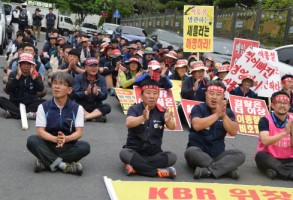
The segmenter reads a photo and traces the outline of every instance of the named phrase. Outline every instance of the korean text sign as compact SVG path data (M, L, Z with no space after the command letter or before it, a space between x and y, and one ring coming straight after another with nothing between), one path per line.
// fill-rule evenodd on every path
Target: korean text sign
M184 5L184 23L183 46L184 52L213 52L213 34L214 12L214 6L200 6Z
M265 101L263 100L251 98L243 97L232 95L230 95L229 99L231 107L235 115L237 121L239 125L239 134L249 135L254 136L258 136L259 132L258 125L260 118L270 113L268 112Z

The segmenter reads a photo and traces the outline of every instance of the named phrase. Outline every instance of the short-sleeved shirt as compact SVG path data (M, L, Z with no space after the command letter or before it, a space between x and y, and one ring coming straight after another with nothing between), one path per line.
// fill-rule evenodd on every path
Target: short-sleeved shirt
M225 149L225 145L224 140L225 137L227 132L224 127L222 120L220 118L209 127L205 129L198 131L197 131L192 128L190 128L189 140L187 146L188 147L194 146L199 148L206 153L212 157L215 157L222 153ZM206 103L201 103L203 104L196 105L193 107L190 115L191 120L196 117L201 118L205 118L213 114L211 110L207 105ZM226 111L228 117L233 121L235 121L235 116L231 109L227 108Z

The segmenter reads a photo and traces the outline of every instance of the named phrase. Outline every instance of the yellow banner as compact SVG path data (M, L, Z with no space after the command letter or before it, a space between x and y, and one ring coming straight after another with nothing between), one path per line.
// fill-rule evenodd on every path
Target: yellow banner
M125 89L119 88L115 88L115 91L119 100L121 106L124 114L126 115L130 106L134 104L135 102L136 104L134 92L132 89Z
M286 200L293 199L293 192L292 188L286 188L262 186L248 185L225 184L207 183L179 182L147 182L125 181L113 181L110 179L103 177L108 190L111 199L126 200L158 200L162 199L171 200L179 199L192 200L246 200L265 200L282 199Z
M183 29L184 42L183 46L184 52L213 52L213 34L214 12L214 6L200 6L184 5L184 24Z
M172 83L173 87L171 88L173 92L173 96L176 104L178 107L179 102L180 104L181 98L181 94L180 96L181 91L182 81L178 80L170 80Z

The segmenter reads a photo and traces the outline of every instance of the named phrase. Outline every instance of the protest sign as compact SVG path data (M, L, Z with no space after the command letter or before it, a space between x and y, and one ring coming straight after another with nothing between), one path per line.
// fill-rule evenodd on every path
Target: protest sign
M157 103L163 107L163 108L168 109L168 110L173 112L174 116L175 124L175 129L171 131L183 131L177 108L174 100L172 90L166 90L162 88L160 88L160 92L159 97ZM141 101L141 90L139 87L135 86L134 87L134 91L136 102L136 103L140 103ZM168 128L167 130L169 130Z
M230 69L230 71L224 79L223 81L224 83L227 87L227 91L229 92L234 89L237 85L238 84L240 84L242 79L247 75L251 75L256 83L256 86L252 89L257 93L259 89L261 89L266 82L267 82L268 78L274 74L276 70L275 66L270 62L267 61L259 55L251 48L247 48L243 55L239 58L235 64L235 66Z
M129 107L135 103L136 103L135 98L135 97L134 93L132 89L125 89L119 88L115 88L115 91L118 99L122 108L124 114L126 115L129 108Z
M258 41L250 40L239 38L234 38L234 40L232 54L230 68L231 68L235 66L235 62L241 57L248 47L252 48L253 47L258 47L260 46L260 42Z
M181 105L183 109L186 120L188 122L188 126L191 127L190 116L191 111L194 105L197 105L204 102L189 100L185 99L181 99Z
M122 181L120 180L114 181L109 178L104 176L104 181L111 200L116 200L120 199L125 200L149 200L170 199L177 200L181 199L190 200L229 200L235 199L242 200L255 200L292 199L293 195L292 188L272 187L266 186L227 184L186 182L168 182L146 181Z
M170 80L172 83L173 87L171 88L173 93L175 102L177 106L178 106L181 100L181 93L180 95L181 91L182 81L178 80Z
M184 18L183 23L184 21L183 29L184 27L183 33L184 31L183 38L183 46L184 52L213 52L213 34L214 12L214 6L202 6L184 5Z
M231 108L235 114L236 120L239 124L239 132L237 133L241 134L253 136L258 136L259 132L258 125L260 118L268 114L269 114L264 100L250 98L237 96L233 95L230 95L229 98Z

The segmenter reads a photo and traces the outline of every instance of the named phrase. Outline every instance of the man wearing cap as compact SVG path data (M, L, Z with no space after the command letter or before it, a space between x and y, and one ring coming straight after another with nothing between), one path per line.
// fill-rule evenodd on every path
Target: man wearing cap
M128 52L124 55L123 60L124 58L124 62L127 61L132 57L134 57L134 55L137 50L138 49L136 44L131 44L131 45L126 48L128 48Z
M251 75L243 75L241 79L241 82L238 87L235 88L231 91L230 92L231 95L242 96L242 97L257 98L257 94L249 88L255 86L254 77L255 79L255 77Z
M159 85L160 88L169 89L173 86L171 81L170 80L168 75L166 74L168 69L165 66L162 70L160 64L157 60L153 60L148 63L148 72L141 75L142 76L137 77L134 83L134 85L140 85L142 81L150 79L152 79L156 81L158 81Z
M59 66L57 71L67 72L67 73L71 74L73 78L78 74L85 72L85 70L83 66L79 64L80 58L80 52L76 49L71 49L68 53L68 62L65 61L65 64Z
M177 54L176 52L172 50L173 51L168 51L170 52L166 54L165 57L166 57L165 62L168 69L168 73L166 74L170 75L174 73L174 67L176 63L177 59Z
M90 57L94 57L94 53L90 48L88 42L89 41L88 38L84 37L83 37L81 41L81 63L84 63L85 60Z
M145 48L143 59L143 69L146 70L147 70L148 67L148 63L152 60L154 60L153 55L154 57L154 53L152 48L150 47L146 47L148 48Z
M196 61L192 63L192 65L190 71L191 76L185 79L182 84L181 91L181 96L183 99L187 99L192 100L205 102L205 95L206 85L208 81L208 79L204 77L205 71L208 69L202 64L204 63L200 61Z
M58 33L50 33L49 37L49 41L44 44L40 57L42 61L43 65L44 64L48 63L52 55L54 55L54 57L57 57L58 53L57 44Z
M293 113L293 91L292 93L293 89L293 75L291 74L286 74L281 77L282 89L282 91L286 92L289 95L290 99L290 107L289 112Z
M261 118L259 122L259 135L260 135L257 148L257 152L255 156L255 161L258 169L266 173L267 176L271 179L278 178L288 180L293 180L293 123L292 119L288 114L290 107L290 98L288 94L284 91L279 91L272 94L271 101L272 102L271 106L274 111L269 114Z
M187 75L188 65L188 61L184 59L180 59L176 62L175 66L175 70L173 74L171 76L170 74L170 79L173 80L178 80L183 81L188 77Z
M220 81L213 80L206 84L206 99L205 103L202 103L193 107L190 114L191 126L189 135L189 139L185 153L185 156L188 166L195 170L193 175L195 179L202 178L219 178L223 176L227 176L234 179L239 179L239 173L237 169L245 160L245 154L239 150L233 149L225 150L225 144L224 140L227 133L232 136L236 136L238 129L238 125L235 121L235 115L227 106L227 100L224 100L224 93L226 89L225 85Z
M22 103L26 105L26 110L28 113L27 117L30 119L35 119L35 113L37 110L38 105L46 100L41 99L37 96L37 92L41 92L44 91L44 87L41 76L39 74L36 70L36 65L34 61L34 57L28 53L22 53L19 57L18 66L16 71L12 71L9 75L8 82L6 86L6 90L9 95L9 101L7 98L3 97L0 98L0 107L6 111L6 117L8 118L12 117L16 119L20 119L20 115L19 104Z
M27 148L37 159L35 163L34 170L37 173L46 170L54 172L58 169L62 170L65 173L69 173L77 175L82 175L83 167L79 161L90 153L90 146L87 142L79 140L83 134L84 123L83 110L82 106L69 99L68 96L72 91L73 83L73 79L71 75L61 72L56 72L52 77L52 87L51 87L53 98L39 105L37 113L36 124L36 129L37 135L32 135L27 138Z
M24 31L25 29L25 27L33 25L32 24L32 18L31 14L29 10L27 10L27 3L22 3L21 8L22 6L22 8L19 15L19 30Z
M228 73L230 68L230 65L229 64L225 64L218 68L216 75L212 80L218 80L223 81L223 80Z
M133 89L133 85L135 81L138 77L142 75L141 67L142 69L142 67L138 59L133 57L134 58L131 58L127 61L125 62L126 66L127 66L125 71L120 71L119 74L119 80L122 88L127 89Z
M207 57L205 60L204 65L208 68L207 72L210 78L211 81L217 73L217 67L216 69L215 64L212 57Z
M42 23L43 15L40 14L41 10L38 8L36 8L35 12L32 17L33 19L33 36L34 34L37 38L38 42L40 42L40 34Z
M120 153L120 159L125 165L125 173L127 176L137 174L151 177L172 178L176 178L176 172L175 168L170 166L175 164L177 158L175 153L168 151L162 151L161 146L165 126L172 131L175 127L175 123L173 113L165 109L156 103L159 97L159 87L157 81L149 79L144 81L140 86L142 102L138 104L131 106L128 111L126 119L126 126L128 129L128 135L126 144Z
M46 38L47 40L50 32L51 34L52 29L54 29L56 19L56 15L53 12L53 8L49 8L49 13L45 15L47 16L45 16L46 22Z
M106 100L107 96L107 88L105 78L99 74L98 60L94 57L86 58L85 65L85 72L76 76L75 75L73 90L74 94L74 98L76 102L83 106L84 110L84 116L85 120L94 120L100 122L106 122L106 114L109 114L111 112L111 108L109 104L103 104L102 101Z
M184 56L183 48L178 48L177 52L176 50L177 55L177 59L185 59Z

